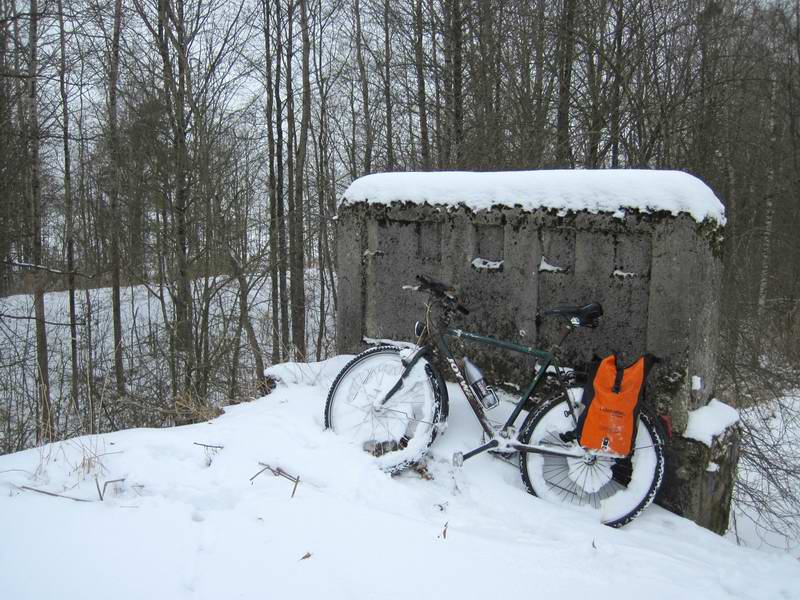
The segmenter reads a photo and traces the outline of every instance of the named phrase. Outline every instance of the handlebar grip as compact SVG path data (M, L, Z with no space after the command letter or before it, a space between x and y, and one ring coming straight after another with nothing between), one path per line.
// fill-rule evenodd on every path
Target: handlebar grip
M433 279L424 275L417 274L416 278L420 283L417 289L420 291L428 291L434 295L445 300L460 313L464 315L469 315L469 310L465 306L461 304L453 294L450 285Z

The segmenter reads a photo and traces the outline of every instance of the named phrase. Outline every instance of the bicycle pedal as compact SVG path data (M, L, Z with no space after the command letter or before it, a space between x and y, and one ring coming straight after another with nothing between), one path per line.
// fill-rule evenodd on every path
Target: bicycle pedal
M464 460L464 456L462 452L456 452L453 454L452 461L452 465L457 468L459 468L463 466Z

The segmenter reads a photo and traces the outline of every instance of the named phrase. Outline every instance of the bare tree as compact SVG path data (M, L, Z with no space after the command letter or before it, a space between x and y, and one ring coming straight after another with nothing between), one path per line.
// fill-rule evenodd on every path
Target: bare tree
M122 12L122 0L115 0L108 80L108 113L110 160L110 206L112 215L116 215L119 207L121 162L120 157L120 144L118 130L118 111L117 100L120 54L120 43ZM112 283L111 289L112 303L112 314L114 337L114 357L116 393L119 398L125 396L125 371L123 361L123 350L120 284L121 268L119 220L111 216L111 261Z
M38 395L41 411L39 425L37 429L37 440L49 441L54 439L55 433L51 402L45 303L45 271L41 269L44 263L42 228L42 216L40 145L41 134L39 122L38 93L38 44L39 8L37 0L31 0L29 30L28 95L27 101L28 159L30 163L29 195L32 217L32 258L34 266L38 271L35 275L34 303L36 322Z

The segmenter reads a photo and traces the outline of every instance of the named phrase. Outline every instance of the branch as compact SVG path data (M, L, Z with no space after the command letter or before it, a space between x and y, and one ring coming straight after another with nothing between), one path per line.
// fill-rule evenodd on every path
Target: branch
M32 77L28 74L12 71L0 70L0 77L6 78L19 79L29 79Z
M20 490L21 489L38 493L50 496L68 499L78 502L90 502L90 500L68 496L56 493L38 489L27 486L20 486Z
M63 275L75 275L86 278L93 279L94 275L85 274L75 270L71 271L66 271L50 268L42 265L38 265L30 263L24 263L11 260L5 260L4 263L9 266L44 271L52 274Z
M3 313L0 313L0 319L25 320L34 321L38 319L34 316L27 316L11 315ZM72 324L68 323L58 322L43 320L43 323L53 326L59 326L68 327ZM83 321L76 321L76 324L80 324L83 325Z

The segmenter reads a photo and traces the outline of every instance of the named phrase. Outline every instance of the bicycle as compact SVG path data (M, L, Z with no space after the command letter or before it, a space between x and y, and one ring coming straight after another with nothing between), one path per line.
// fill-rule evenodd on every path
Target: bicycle
M542 350L449 327L454 316L470 314L449 285L418 275L419 285L410 289L428 293L425 320L414 325L417 343L408 349L386 344L366 350L350 361L339 373L330 388L325 407L325 427L348 438L376 457L381 467L393 474L419 462L446 425L449 401L446 384L434 365L435 357L443 359L467 399L488 440L466 453L455 453L452 462L457 468L470 458L490 450L508 455L518 451L521 477L528 492L551 502L577 505L595 513L604 524L617 528L633 520L652 502L660 486L664 471L663 439L653 420L641 412L630 456L620 456L581 447L575 434L583 405L574 399L567 385L566 371L558 363L560 348L569 334L579 327L596 327L603 312L598 302L582 306L560 306L544 311L542 316L563 318L566 326L562 339L551 350ZM496 405L497 397L493 389L475 380L475 368L466 357L461 369L448 346L447 339L467 340L535 357L534 377L521 395L507 421L498 427L487 418L486 407ZM518 430L514 425L546 379L555 391L533 405Z

